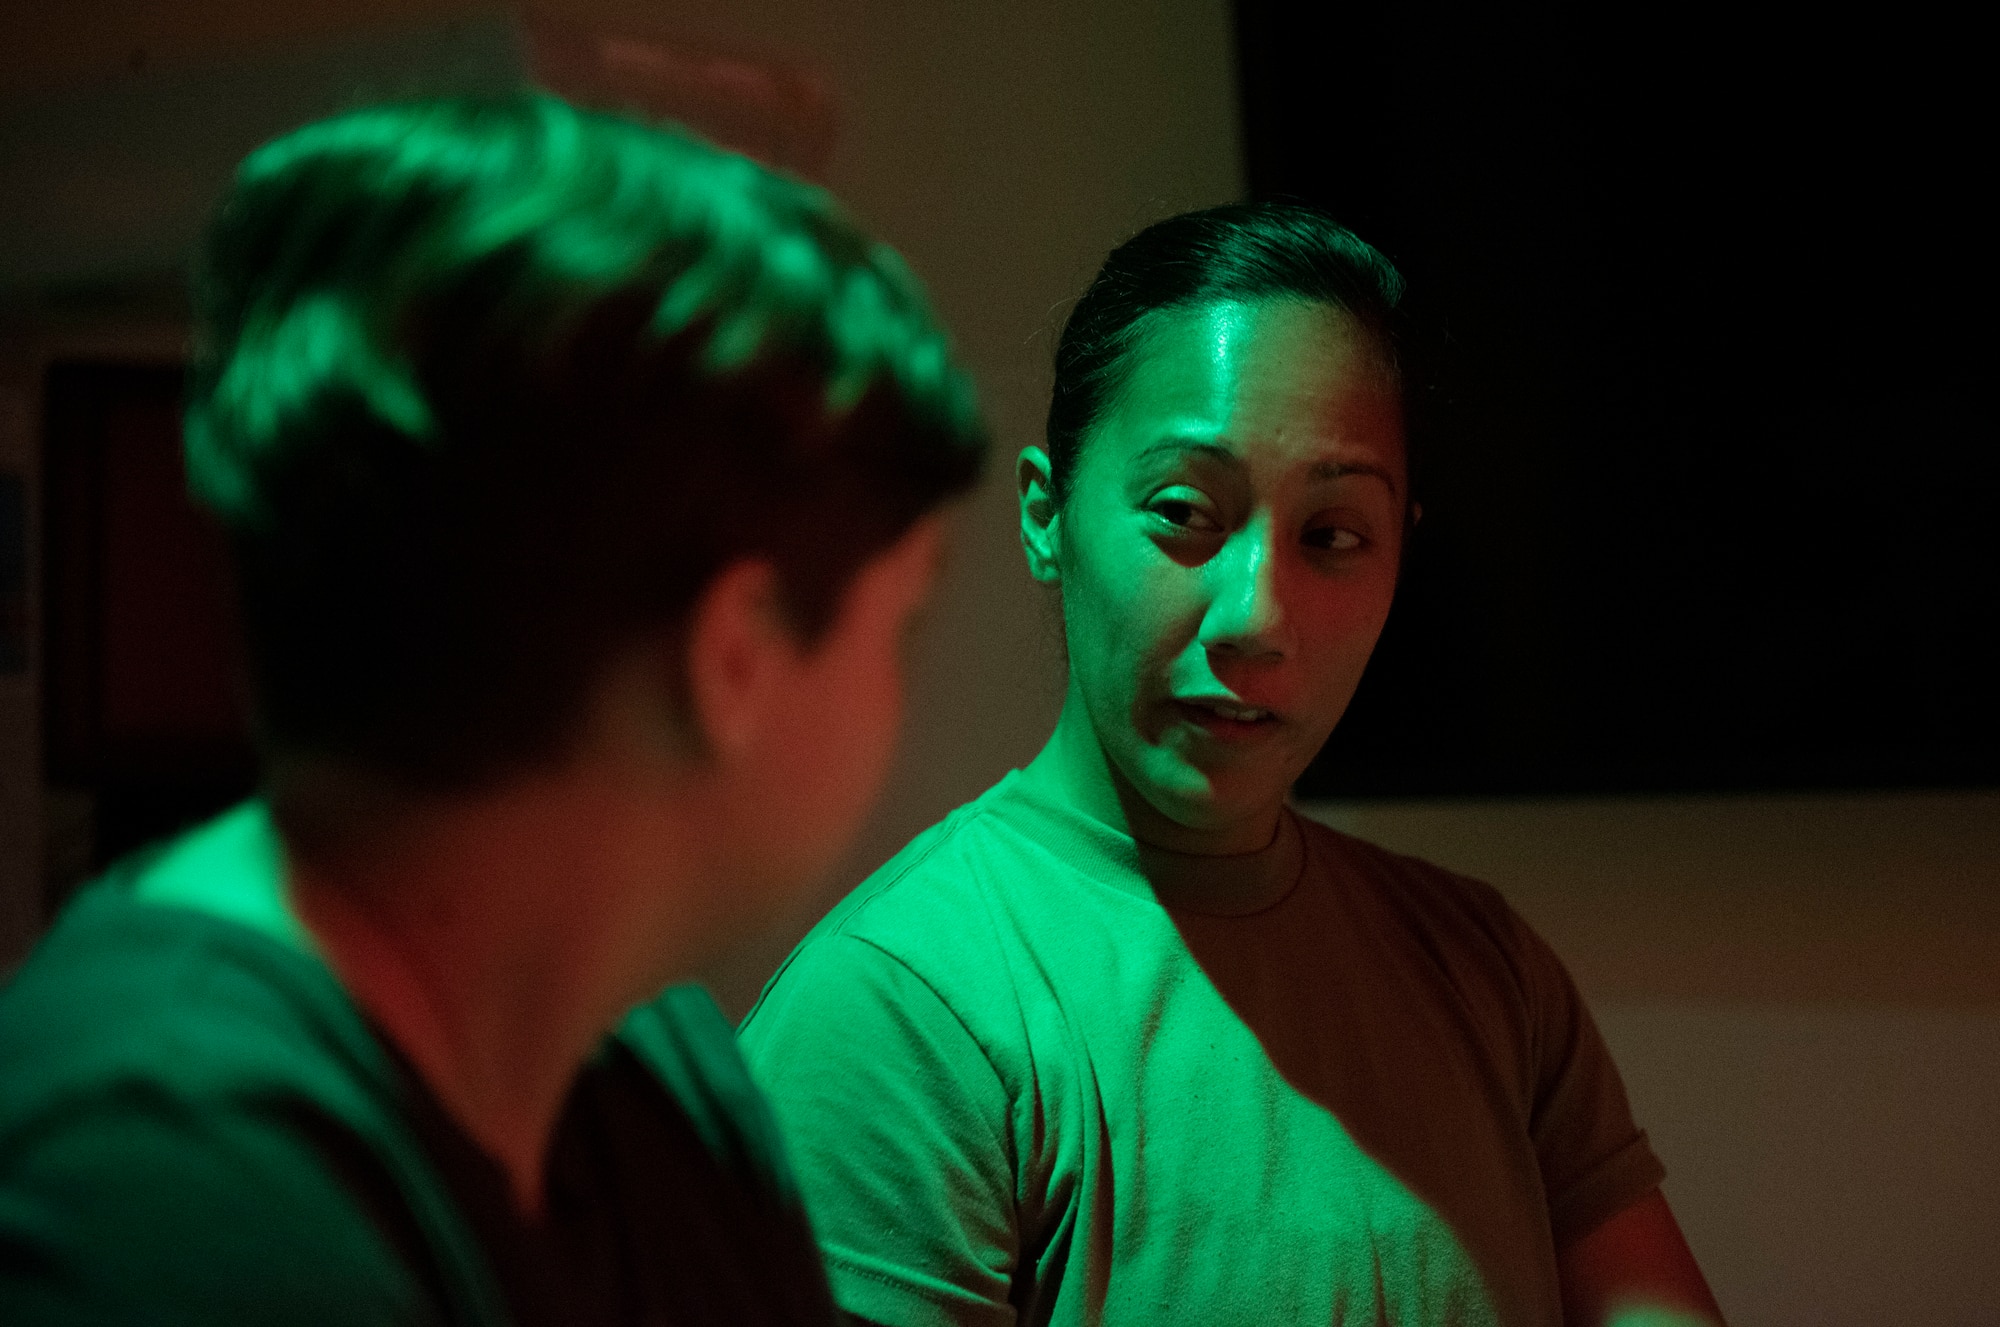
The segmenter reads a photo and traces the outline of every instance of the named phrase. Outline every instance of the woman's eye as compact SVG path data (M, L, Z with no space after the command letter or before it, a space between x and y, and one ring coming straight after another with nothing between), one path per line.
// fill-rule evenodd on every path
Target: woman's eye
M1341 552L1353 551L1363 546L1366 541L1362 535L1348 528L1336 526L1327 526L1308 530L1304 539L1308 546L1328 551Z
M1196 497L1170 491L1155 498L1149 506L1151 513L1178 529L1193 532L1213 532L1220 530L1220 525L1210 513L1206 511Z

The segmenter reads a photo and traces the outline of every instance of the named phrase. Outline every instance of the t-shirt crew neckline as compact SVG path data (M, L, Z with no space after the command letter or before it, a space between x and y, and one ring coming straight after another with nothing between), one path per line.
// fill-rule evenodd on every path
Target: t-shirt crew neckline
M1249 917L1280 905L1295 892L1306 871L1307 841L1290 806L1282 807L1277 831L1270 845L1251 853L1224 855L1182 853L1149 845L1069 804L1028 771L1012 770L980 800L987 811L1058 854L1088 876L1123 892L1154 901L1171 912L1214 917Z

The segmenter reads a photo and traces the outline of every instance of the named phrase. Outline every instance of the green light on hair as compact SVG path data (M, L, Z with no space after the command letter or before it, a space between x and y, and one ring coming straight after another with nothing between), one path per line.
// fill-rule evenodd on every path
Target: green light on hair
M224 511L241 511L250 500L245 474L221 455L208 421L217 416L229 418L238 437L277 440L315 413L328 393L344 388L364 400L370 412L411 439L428 439L436 430L432 414L406 367L386 359L348 301L331 293L304 297L283 310L258 334L245 336L217 380L206 409L194 413L188 423L187 444L190 486L199 497Z

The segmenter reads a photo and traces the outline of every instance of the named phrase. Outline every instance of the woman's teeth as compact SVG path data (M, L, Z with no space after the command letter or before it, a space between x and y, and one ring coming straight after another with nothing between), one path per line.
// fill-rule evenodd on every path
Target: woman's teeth
M1203 702L1205 707L1225 718L1246 722L1258 721L1272 716L1270 711L1257 708L1232 705L1220 702Z

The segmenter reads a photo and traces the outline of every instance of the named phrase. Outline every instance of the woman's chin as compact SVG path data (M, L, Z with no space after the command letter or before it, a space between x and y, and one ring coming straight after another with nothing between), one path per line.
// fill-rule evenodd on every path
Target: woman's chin
M1288 785L1267 779L1247 778L1244 771L1208 772L1172 756L1149 763L1148 777L1137 789L1158 815L1189 834L1203 838L1228 838L1250 830L1262 829L1284 801Z

